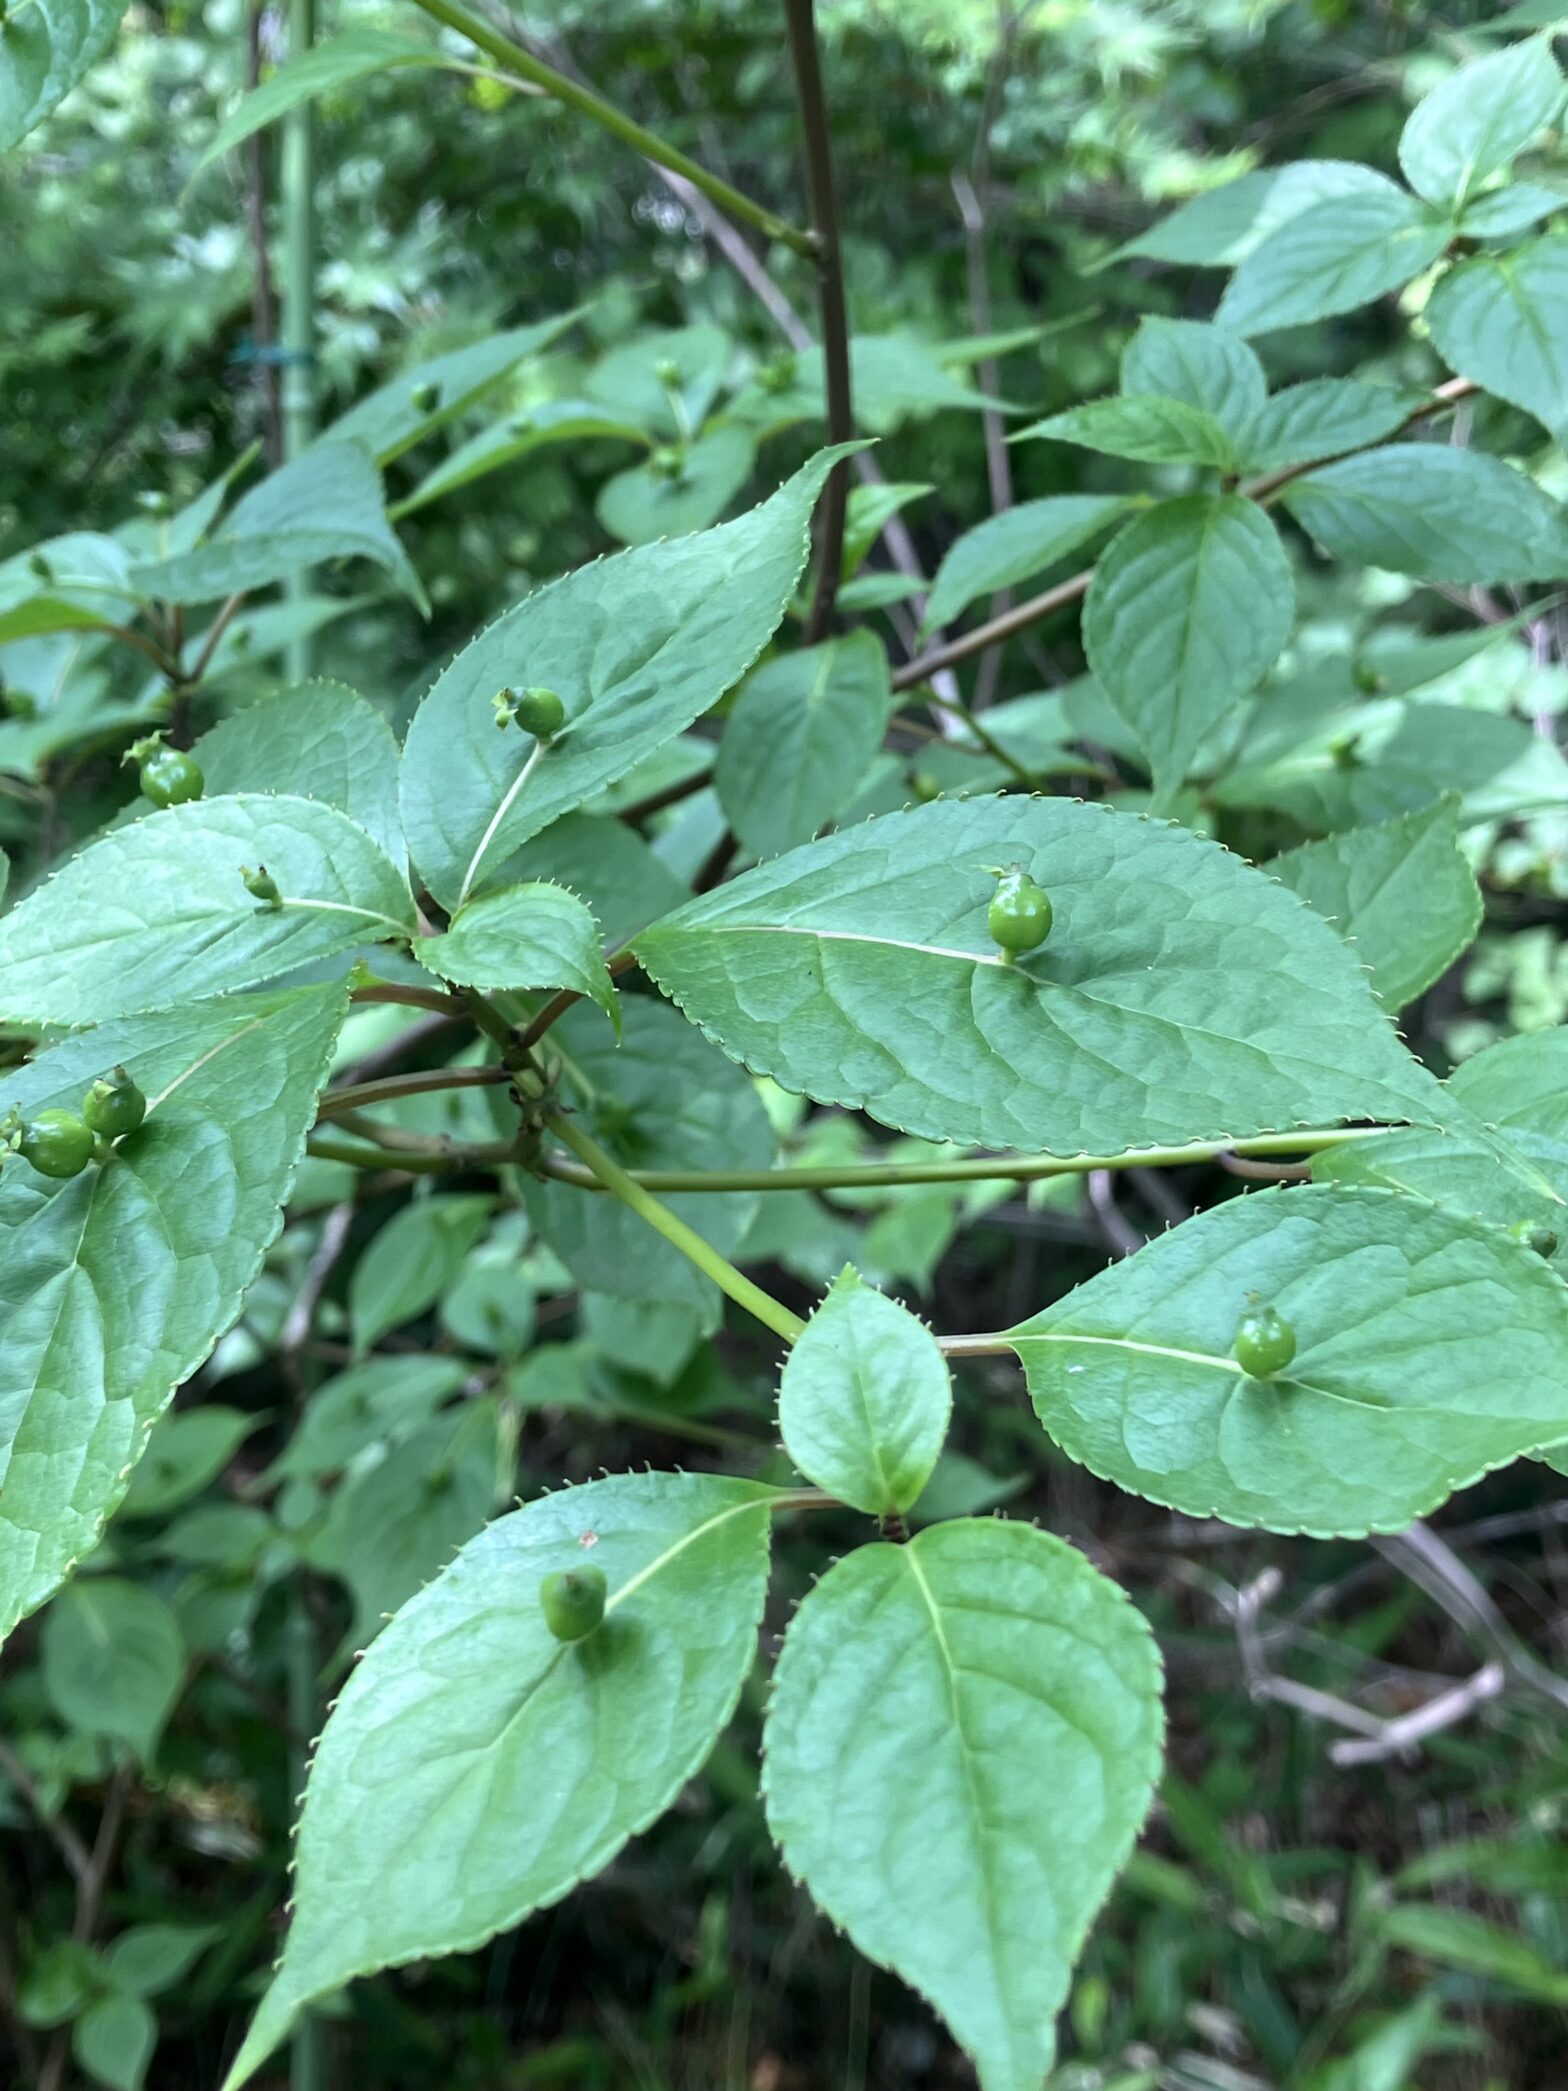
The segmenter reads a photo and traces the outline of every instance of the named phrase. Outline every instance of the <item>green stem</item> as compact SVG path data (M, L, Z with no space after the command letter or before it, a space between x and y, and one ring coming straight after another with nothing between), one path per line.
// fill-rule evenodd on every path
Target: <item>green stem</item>
M737 1270L702 1237L663 1204L574 1123L562 1114L551 1113L547 1121L552 1132L575 1154L607 1192L611 1192L715 1282L726 1295L783 1338L787 1344L796 1341L806 1323Z
M307 1152L318 1159L340 1162L366 1170L388 1170L410 1175L434 1175L502 1166L518 1159L512 1144L503 1142L447 1145L426 1150L383 1147L363 1141L345 1139L336 1135L312 1133L307 1140Z
M925 701L934 709L943 712L959 721L981 749L988 753L1008 770L1018 782L1033 790L1039 779L1013 756L990 732L976 715L965 705L929 692Z
M282 389L284 456L289 462L307 450L314 437L315 269L315 142L313 105L307 98L284 117L281 171L284 256L281 343L284 354ZM315 38L315 0L288 0L288 48L290 59L297 62L309 52ZM285 658L291 681L306 681L312 672L313 648L309 633L300 632L289 640ZM288 578L286 593L296 603L309 594L310 577L303 571Z
M452 1067L417 1071L352 1085L327 1092L321 1099L317 1116L323 1120L338 1117L376 1103L395 1101L408 1096L449 1090L500 1085L511 1079L506 1070L491 1066L478 1067Z
M1384 1135L1390 1127L1308 1129L1226 1141L1209 1141L1096 1156L1009 1155L923 1162L783 1167L768 1170L711 1172L659 1170L625 1172L628 1181L646 1191L679 1192L870 1189L926 1184L1008 1180L1023 1181L1104 1170L1171 1167L1214 1160L1223 1155L1264 1156L1315 1152ZM540 1164L546 1174L584 1188L593 1188L598 1171L578 1170L558 1157L544 1156Z
M414 0L426 14L469 39L514 74L593 120L646 158L683 177L733 217L804 254L814 256L817 245L810 234L786 222L643 127L595 91L542 62L518 42L506 36L458 0Z

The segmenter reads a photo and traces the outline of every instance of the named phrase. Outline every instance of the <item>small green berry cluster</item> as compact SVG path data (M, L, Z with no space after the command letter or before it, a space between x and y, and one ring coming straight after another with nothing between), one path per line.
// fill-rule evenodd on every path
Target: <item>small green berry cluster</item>
M159 810L199 799L204 794L205 780L201 767L190 753L169 747L160 734L141 737L127 749L122 761L137 763L141 793Z
M503 729L514 724L545 745L551 742L567 722L564 702L553 689L533 685L520 691L504 686L492 700L497 726Z
M6 1151L20 1154L39 1174L58 1180L75 1178L96 1158L104 1160L114 1143L140 1128L147 1110L144 1094L122 1065L92 1082L78 1111L58 1107L45 1109L25 1120L14 1113L0 1129L0 1143Z

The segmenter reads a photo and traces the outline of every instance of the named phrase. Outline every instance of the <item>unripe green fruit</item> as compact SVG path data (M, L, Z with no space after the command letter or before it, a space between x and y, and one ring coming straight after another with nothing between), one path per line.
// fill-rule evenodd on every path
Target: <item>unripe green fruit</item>
M1544 1258L1549 1258L1554 1255L1559 1245L1559 1235L1550 1226L1542 1222L1520 1221L1509 1229L1512 1238Z
M199 799L203 795L205 780L200 766L190 754L162 746L140 761L139 780L142 793L156 808L161 809Z
M550 1631L559 1641L570 1642L581 1640L598 1627L604 1616L608 1583L602 1570L590 1564L569 1570L555 1572L542 1579L539 1592L541 1608Z
M137 505L143 512L153 517L163 517L169 514L172 506L169 495L162 490L152 489L139 492L135 497Z
M566 720L565 704L555 691L546 687L529 687L517 697L514 714L518 726L541 740L548 740L560 731Z
M123 1066L116 1066L109 1075L97 1078L89 1089L83 1102L82 1117L89 1131L106 1139L116 1139L135 1131L145 1119L146 1100L142 1091Z
M773 359L761 366L757 374L759 383L765 391L775 395L788 390L794 379L794 359L786 356Z
M74 1111L48 1108L23 1125L17 1139L17 1149L39 1174L56 1179L72 1179L83 1171L93 1156L94 1137L83 1117Z
M939 782L927 772L916 771L909 782L913 796L918 803L931 803L940 797L942 788Z
M679 482L684 476L685 465L682 452L673 446L660 446L653 451L648 462L648 469L655 477L671 482Z
M53 569L49 561L42 553L34 552L27 559L28 569L37 580L47 585L53 581L54 577Z
M423 380L413 386L410 395L411 403L415 410L421 414L429 414L439 406L441 398L441 389L439 384L432 380Z
M654 373L659 383L669 390L677 387L681 381L681 372L679 364L672 358L666 357L658 360L654 366Z
M281 905L282 896L275 880L267 871L264 865L256 868L242 867L242 878L248 892L266 907L275 908Z
M1044 890L1023 870L1016 867L1002 875L988 909L987 922L989 933L1009 961L1016 955L1034 950L1044 942L1050 933L1053 919L1052 905Z
M1297 1345L1294 1331L1272 1306L1264 1306L1250 1311L1242 1317L1234 1342L1234 1354L1243 1371L1255 1379L1268 1380L1284 1370L1294 1358Z

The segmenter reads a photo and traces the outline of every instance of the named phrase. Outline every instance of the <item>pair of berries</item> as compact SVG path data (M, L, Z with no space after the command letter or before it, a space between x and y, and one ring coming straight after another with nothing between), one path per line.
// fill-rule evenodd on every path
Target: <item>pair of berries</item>
M41 1174L59 1181L76 1177L115 1141L136 1130L146 1117L146 1098L123 1066L116 1066L111 1073L93 1081L78 1112L63 1108L44 1109L31 1119L14 1124L6 1135L7 1144Z

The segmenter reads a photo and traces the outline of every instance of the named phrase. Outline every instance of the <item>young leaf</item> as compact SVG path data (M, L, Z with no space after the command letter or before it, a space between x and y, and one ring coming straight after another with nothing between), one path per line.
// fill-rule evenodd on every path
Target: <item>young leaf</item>
M509 879L553 881L580 895L600 923L606 946L619 949L638 930L690 899L690 888L672 872L635 830L619 819L571 813L523 845L500 869Z
M129 1745L144 1763L149 1762L177 1697L185 1664L184 1645L175 1613L156 1592L118 1577L87 1576L65 1587L46 1613L41 1638L43 1685L56 1714L77 1732L108 1737Z
M125 6L125 0L34 0L32 5L17 8L7 19L0 37L0 152L8 152L49 115L113 43Z
M1392 182L1374 176L1374 181L1289 219L1239 265L1216 314L1220 324L1246 336L1349 312L1403 285L1436 261L1452 237L1452 223L1434 214Z
M635 939L638 954L656 982L735 1058L795 1089L930 1138L1076 1154L1247 1133L1340 1117L1428 1117L1442 1092L1399 1046L1351 957L1324 922L1271 880L1189 832L1074 801L1014 798L928 805L847 829L709 892ZM1014 965L1004 965L986 924L997 881L987 867L1024 862L1055 909L1049 940Z
M1443 275L1424 313L1437 349L1452 369L1535 416L1556 434L1568 424L1568 235L1554 234L1506 253L1476 255Z
M645 444L649 438L639 423L588 401L542 401L478 432L430 470L390 511L398 519L476 480L513 464L537 449L558 443L575 444L590 438Z
M0 1435L0 1637L48 1597L90 1547L123 1494L155 1420L232 1321L273 1237L347 1003L336 985L201 1003L113 1024L50 1048L0 1081L0 1112L78 1105L89 1082L123 1063L149 1098L145 1124L118 1144L113 1159L53 1185L14 1159L0 1173L0 1342L11 1392Z
M622 1017L594 918L585 903L560 885L538 882L511 886L476 897L459 910L445 934L414 940L414 954L429 970L448 982L487 989L570 989L595 1001L619 1033Z
M420 582L387 519L380 477L368 448L354 441L322 442L279 469L244 496L212 539L186 552L133 567L129 581L143 597L194 605L275 583L310 566L341 558L364 558L385 570L414 604L428 614L428 603Z
M366 27L327 39L275 70L261 85L242 96L192 169L191 181L245 140L295 108L383 71L413 67L441 69L454 61L429 39L416 39Z
M1461 208L1488 177L1509 165L1556 116L1563 98L1563 79L1553 56L1550 37L1530 38L1485 58L1461 66L1420 102L1405 124L1399 143L1399 161L1414 190L1438 206Z
M1210 413L1181 399L1133 396L1094 400L1051 416L1020 430L1014 440L1044 438L1070 443L1118 457L1156 463L1188 463L1223 470L1235 468L1235 448L1230 434Z
M1376 566L1431 581L1469 584L1555 578L1568 570L1568 529L1558 505L1529 480L1495 457L1443 443L1394 444L1342 459L1290 484L1283 497L1291 512L1328 553L1352 566Z
M1140 257L1189 266L1235 267L1284 224L1320 203L1386 187L1386 178L1355 162L1327 160L1297 162L1247 173L1195 197L1117 250L1111 260Z
M904 1512L912 1506L929 1480L947 1432L952 1402L950 1372L933 1335L913 1314L845 1269L818 1308L786 1358L780 1385L780 1426L786 1449L801 1473L837 1498L873 1516Z
M803 1602L783 1642L765 1734L764 1788L769 1826L790 1868L868 1958L893 1970L933 2003L975 2062L983 2091L1037 2091L1054 2055L1054 2028L1082 1942L1147 1813L1162 1754L1161 1664L1149 1629L1121 1592L1064 1541L1024 1524L969 1520L928 1527L906 1545L864 1545L836 1564Z
M810 512L839 450L824 451L761 507L709 533L632 550L580 569L524 598L458 656L428 693L406 738L402 808L411 849L433 893L449 909L458 906L521 843L622 776L710 708L749 666L783 616L806 558ZM491 700L503 685L542 684L560 692L569 723L543 755L521 732L497 733Z
M1374 990L1389 1010L1398 1010L1428 988L1471 943L1482 921L1482 898L1474 875L1458 844L1458 803L1450 796L1419 812L1303 845L1270 861L1267 868L1334 925L1369 971Z
M769 1489L749 1482L708 1475L626 1474L560 1492L493 1523L399 1613L354 1671L326 1726L308 1784L297 1845L294 1921L279 1972L223 2085L230 2091L249 2081L307 2002L377 1968L477 1947L600 1870L628 1840L659 1817L710 1752L752 1666L767 1584ZM587 1560L604 1573L609 1591L602 1625L584 1640L567 1644L551 1634L539 1602L543 1578Z
M190 801L108 833L0 920L0 1013L11 1022L75 1027L257 983L367 942L413 935L415 924L406 880L353 820L316 800L258 794ZM282 892L282 905L259 904L245 888L244 869L265 868Z
M1255 352L1243 340L1215 325L1151 316L1143 320L1122 358L1121 384L1124 395L1144 394L1182 401L1212 417L1236 446L1242 446L1267 394L1266 378Z
M1020 503L991 517L959 537L944 556L926 602L925 630L934 630L956 619L976 598L1027 580L1080 549L1112 521L1120 519L1130 504L1127 496L1061 495Z
M352 441L367 447L382 469L432 432L455 420L527 360L551 345L582 317L582 308L574 308L528 326L504 330L438 356L405 371L358 402L321 433L317 446Z
M116 1990L144 1997L160 1994L173 1986L188 1972L203 1951L223 1935L222 1926L156 1922L135 1925L119 1933L104 1952L104 1974Z
M773 1160L774 1136L753 1084L665 1006L646 996L626 1000L623 1040L618 1047L596 1017L584 1023L581 1011L572 1011L549 1034L565 1055L566 1084L588 1132L626 1166L711 1171L766 1169ZM529 1178L523 1192L535 1228L583 1287L636 1299L704 1305L711 1299L712 1283L617 1200L568 1185ZM724 1255L735 1252L755 1212L758 1193L730 1191L670 1194L663 1201Z
M1162 1236L1010 1333L1043 1425L1065 1452L1107 1480L1190 1515L1318 1536L1400 1530L1494 1467L1568 1434L1568 1293L1540 1258L1495 1230L1394 1192L1323 1185L1254 1193L1210 1209ZM1233 1352L1241 1319L1259 1297L1286 1320L1297 1341L1293 1361L1268 1381L1244 1373Z
M1388 386L1323 377L1288 386L1267 400L1254 420L1241 447L1244 470L1262 472L1326 459L1382 441L1402 428L1421 399Z
M270 792L317 800L339 809L365 831L395 866L406 862L398 804L398 746L385 717L376 707L346 685L326 679L314 679L264 698L228 716L199 738L193 751L203 771L207 798L246 792Z
M751 673L738 692L719 749L713 777L722 808L744 847L758 857L773 856L810 839L854 802L883 738L892 701L886 650L873 632L861 630L822 645L775 656Z
M1179 785L1207 734L1266 673L1288 638L1295 607L1291 569L1273 523L1257 505L1237 495L1194 495L1160 503L1120 532L1096 567L1084 609L1083 636L1092 669L1109 703L1140 738L1159 790Z
M1460 220L1460 230L1466 237L1483 240L1511 238L1568 207L1568 199L1561 190L1521 181L1483 194L1466 208Z
M753 434L732 423L710 429L679 454L666 471L651 461L635 464L605 481L595 504L595 513L607 533L626 545L640 545L705 529L716 522L750 478L757 453Z
M107 2091L141 2091L157 2043L158 2033L155 2016L143 2000L131 1994L96 1999L72 2026L72 2054L83 2071Z

